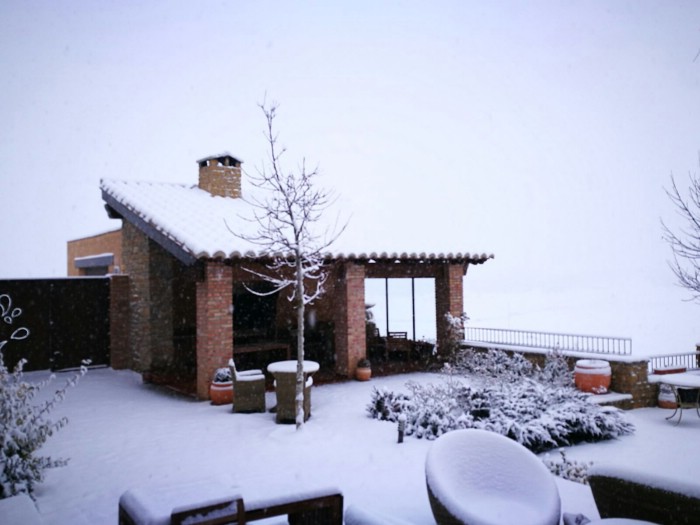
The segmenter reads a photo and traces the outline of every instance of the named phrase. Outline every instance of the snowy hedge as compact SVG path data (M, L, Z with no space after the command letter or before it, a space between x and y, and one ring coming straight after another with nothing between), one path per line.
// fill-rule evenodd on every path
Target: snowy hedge
M21 315L21 309L12 307L12 301L9 295L3 293L0 297L0 499L23 493L32 494L36 484L44 479L44 469L66 465L66 459L41 456L36 453L52 434L67 424L66 417L53 421L48 415L65 396L67 389L75 385L80 377L87 371L83 366L79 373L68 379L64 385L46 400L37 403L36 396L53 381L53 374L41 382L26 382L23 377L23 367L27 360L21 359L12 371L8 370L4 362L3 350L10 341L15 342L25 339L29 336L29 331L26 327L16 328L13 324Z
M406 418L405 434L421 438L434 439L454 429L477 428L492 431L514 439L536 453L581 442L610 439L633 432L633 426L624 419L624 414L619 409L601 406L587 401L587 396L569 385L569 373L560 356L553 352L544 368L535 367L518 355L511 357L504 352L492 350L486 353L463 353L453 366L449 367L446 380L439 384L420 385L416 383L407 383L409 394L396 393L385 389L374 389L367 410L372 418L397 422L399 415L404 414ZM480 383L476 387L469 383Z

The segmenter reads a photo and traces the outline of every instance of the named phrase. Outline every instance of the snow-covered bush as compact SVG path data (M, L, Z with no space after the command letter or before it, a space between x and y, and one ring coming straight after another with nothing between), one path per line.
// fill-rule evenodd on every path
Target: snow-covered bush
M213 379L213 383L228 383L232 381L231 369L227 367L217 368Z
M556 383L566 382L566 374L550 371L546 374L532 365L528 368L519 357L510 357L502 351L488 355L480 354L469 369L474 370L483 378L489 378L485 386L472 386L456 374L454 370L467 370L458 364L450 368L450 375L440 384L421 385L414 383L406 384L410 394L395 393L385 389L373 391L368 410L371 417L383 420L396 421L400 413L406 416L405 434L421 438L434 439L449 431L462 428L478 428L492 431L516 440L531 450L538 452L586 441L597 441L613 438L633 432L633 426L625 420L622 411L609 407L603 407L589 402L586 395L572 387ZM552 384L542 378L557 378ZM500 372L495 373L487 367L492 365Z
M588 469L594 464L591 462L579 462L568 458L563 450L559 450L560 460L551 459L547 456L543 460L545 464L553 474L564 479L587 485L588 485Z
M0 346L0 499L23 493L32 494L36 484L44 479L44 469L66 465L68 459L54 458L36 455L39 449L52 434L67 424L65 416L53 422L48 415L64 398L68 388L75 385L80 377L87 371L83 366L79 373L73 376L46 401L36 402L35 397L53 381L53 374L41 382L28 382L23 380L23 370L26 360L21 358L11 373L5 364L2 350L9 340L20 339L16 335L20 329L15 329L9 338L1 337ZM21 309L14 308L13 315L8 316L3 313L1 326L11 325L14 318L21 314ZM29 335L29 331L23 327L22 339ZM5 293L2 298L10 299Z
M468 317L465 312L458 316L454 316L448 312L445 314L445 318L447 325L447 331L439 349L440 354L449 361L453 360L460 350L462 342L464 338L464 326L468 319Z
M451 371L459 374L476 376L495 379L506 382L515 382L532 375L534 369L532 363L519 353L511 355L504 351L492 349L488 351L470 348L459 351L455 356Z
M563 353L559 348L555 348L547 354L544 366L541 370L537 369L535 371L536 378L540 382L554 386L569 387L574 387L574 371L569 368L569 365Z

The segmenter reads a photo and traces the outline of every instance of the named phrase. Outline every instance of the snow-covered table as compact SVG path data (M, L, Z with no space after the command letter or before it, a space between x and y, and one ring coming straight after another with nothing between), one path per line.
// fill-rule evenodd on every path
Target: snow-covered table
M296 386L297 360L282 361L274 362L268 365L267 370L274 376L277 402L276 413L276 420L279 423L296 421ZM313 384L312 375L319 370L319 362L303 360L304 386L304 420L308 419L311 411L310 396L310 388Z
M667 419L672 419L679 411L679 418L676 424L679 424L682 418L683 409L690 408L695 410L700 418L700 370L692 370L692 371L670 374L666 374L658 375L656 382L670 385L675 395L677 403L676 409Z

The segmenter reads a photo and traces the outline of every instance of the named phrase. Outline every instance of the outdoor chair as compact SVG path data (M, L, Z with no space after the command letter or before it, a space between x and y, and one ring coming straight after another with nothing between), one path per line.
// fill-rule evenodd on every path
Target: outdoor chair
M697 524L700 516L700 499L697 485L684 482L661 475L645 473L641 475L637 472L612 465L595 465L588 470L588 481L601 518L623 518L641 520L668 525L686 525Z
M229 363L233 384L234 395L233 408L233 412L265 412L266 408L265 399L265 387L266 381L265 376L261 370L257 369L242 371L237 371L234 360L230 358Z
M483 430L470 429L452 431L443 435L434 442L426 458L426 479L431 509L438 525L511 525L559 525L561 504L554 476L536 455L518 443L499 434Z

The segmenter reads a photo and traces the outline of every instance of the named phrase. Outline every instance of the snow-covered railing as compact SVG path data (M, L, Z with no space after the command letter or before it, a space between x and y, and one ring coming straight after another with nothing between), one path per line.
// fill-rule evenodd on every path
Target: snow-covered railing
M470 342L533 348L558 349L564 351L569 351L604 354L625 355L632 355L632 342L631 338L546 332L492 328L472 327L465 327L465 342Z
M651 374L655 370L660 370L678 368L685 368L687 369L700 368L700 351L693 352L690 352L674 354L650 356L649 361L649 371Z

